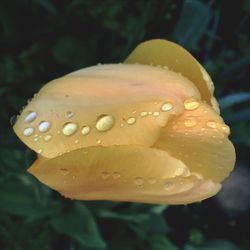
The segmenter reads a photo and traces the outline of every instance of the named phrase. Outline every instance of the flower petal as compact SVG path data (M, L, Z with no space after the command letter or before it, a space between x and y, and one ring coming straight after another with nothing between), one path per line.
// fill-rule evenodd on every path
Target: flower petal
M86 149L79 149L55 158L47 160L41 157L28 171L34 175L42 182L66 196L74 199L89 200L108 200L133 201L155 203L168 203L172 201L175 204L185 202L192 202L197 200L197 195L193 196L193 191L195 187L200 185L204 182L201 176L190 174L187 168L181 161L171 157L168 153L161 150L154 149L137 146L119 146L103 147L99 146ZM188 200L184 195L179 199L174 196L181 193L189 193ZM210 190L203 194L206 199L210 194L215 192ZM203 199L202 194L198 194L198 200Z
M210 77L204 68L200 64L189 52L179 45L169 41L161 39L154 39L142 43L137 46L128 57L125 61L125 63L132 64L136 63L167 67L167 68L181 74L186 77L194 83L199 90L201 94L203 100L212 105L217 112L218 106L213 97L214 87L213 83Z
M202 175L206 179L211 179L216 182L221 182L224 178L228 176L235 163L235 151L233 145L228 139L229 131L229 127L225 125L221 117L209 106L207 104L201 103L199 107L194 110L186 110L182 115L168 123L163 130L159 139L154 146L154 147L166 150L171 155L183 161L188 167L191 172L196 172Z
M24 143L37 152L48 158L52 158L78 148L100 145L104 146L117 145L128 145L133 144L151 146L158 139L161 127L166 124L170 116L180 114L183 110L183 99L195 96L198 100L201 96L195 86L187 79L173 72L150 66L138 65L106 65L91 67L65 76L51 82L44 86L23 111L14 127L16 133Z

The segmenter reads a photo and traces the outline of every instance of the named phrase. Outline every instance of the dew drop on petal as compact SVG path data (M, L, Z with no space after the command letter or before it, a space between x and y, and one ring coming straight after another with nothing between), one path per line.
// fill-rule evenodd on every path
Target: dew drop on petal
M229 126L225 125L222 125L221 128L222 132L226 135L229 135L230 134L230 130Z
M134 124L136 121L137 120L133 117L131 117L127 119L127 123L130 125Z
M40 121L39 128L38 126L39 131L43 133L47 132L50 128L50 122L46 121L42 121L41 123Z
M134 179L134 183L138 186L139 186L143 185L144 181L145 180L141 177L137 177Z
M76 131L78 127L76 123L67 123L65 124L64 125L62 131L64 135L68 136L73 135Z
M173 181L166 181L164 185L164 188L167 190L169 190L173 188L174 186L174 185Z
M38 149L37 152L39 154L43 153L42 152L42 149Z
M69 119L73 117L74 115L75 114L71 111L67 111L69 112L66 112L65 117L67 119Z
M161 110L165 112L169 111L173 108L173 104L169 102L167 102L163 104L161 108Z
M97 144L101 144L102 142L102 140L98 139L97 142Z
M37 113L34 111L30 111L25 118L25 122L28 123L32 122L33 121L37 118Z
M153 112L153 116L157 117L158 116L161 114L158 112Z
M81 132L84 136L85 135L89 134L90 130L91 130L89 126L85 126L83 127L82 128Z
M76 143L74 144L78 144L79 142L79 140L77 138L74 142Z
M207 127L212 128L216 128L217 126L215 122L213 121L209 121L206 123Z
M191 117L189 118L187 118L184 122L184 124L185 126L190 128L196 126L197 124L197 122L195 118Z
M60 168L60 173L65 176L66 175L67 175L71 172L66 168Z
M144 111L140 113L141 118L142 117L146 117L148 114L148 112Z
M105 171L101 173L102 180L103 179L105 180L110 177L110 173Z
M34 131L34 128L30 127L28 127L24 129L23 134L23 135L28 137L32 135Z
M52 136L53 135L45 135L44 138L45 141L47 142L51 140Z
M10 125L13 126L14 126L18 118L18 116L17 115L13 115L10 119Z
M104 132L110 130L114 125L114 118L110 115L102 115L97 119L96 128L97 130L101 132Z
M116 172L115 171L112 175L113 178L116 179L120 178L121 177L120 173Z
M155 184L156 183L156 179L152 177L148 178L148 183L151 184Z
M186 110L193 110L197 109L200 105L200 102L194 98L191 98L184 101L184 106Z

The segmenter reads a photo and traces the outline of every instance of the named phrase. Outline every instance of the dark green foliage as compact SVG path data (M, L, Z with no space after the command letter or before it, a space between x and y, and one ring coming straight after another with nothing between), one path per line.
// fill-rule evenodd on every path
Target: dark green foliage
M237 164L249 168L250 125L250 55L250 0L229 1L195 0L176 1L172 0L156 1L151 0L125 1L107 0L103 1L85 0L11 0L1 0L0 5L0 167L0 249L7 250L92 250L176 250L180 249L191 250L227 250L250 249L249 233L242 228L249 228L250 211L246 208L243 213L231 217L212 199L198 204L186 206L169 206L106 202L82 202L67 200L37 181L25 171L35 157L15 136L9 122L10 118L19 111L41 86L50 80L73 70L99 63L121 62L139 42L153 38L165 38L173 40L181 44L193 53L209 71L216 85L216 96L221 103L222 115L232 128L231 138L235 144L238 158Z

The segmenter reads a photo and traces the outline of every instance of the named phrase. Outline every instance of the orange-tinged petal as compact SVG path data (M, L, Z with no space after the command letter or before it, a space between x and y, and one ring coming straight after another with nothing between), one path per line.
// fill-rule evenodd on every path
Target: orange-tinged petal
M201 176L194 174L190 174L186 166L179 160L172 157L165 151L137 146L119 146L103 147L102 146L76 150L53 159L41 159L33 164L29 172L36 176L39 180L67 197L84 200L106 200L135 201L151 203L171 203L176 204L193 202L207 197L214 194L218 189L211 189L198 195L194 192L195 188L201 185L204 181Z
M221 117L209 106L201 102L200 106L193 110L187 110L177 118L168 123L163 130L159 139L154 146L155 147L166 151L171 155L183 161L188 167L191 172L196 172L202 175L206 179L211 179L216 182L220 182L229 175L233 168L235 163L235 151L233 145L228 139L229 131L229 127L225 125Z
M158 139L161 127L165 125L171 115L177 115L183 111L183 100L190 97L200 98L199 92L189 80L173 72L150 66L136 65L105 65L92 67L64 76L45 85L23 111L14 127L16 133L24 143L37 152L48 158L52 158L78 148L100 145L104 146L117 145L128 145L133 144L151 146Z
M130 64L136 63L167 67L167 68L181 74L186 77L194 83L199 90L201 94L203 100L210 104L218 111L218 106L213 97L214 86L212 81L210 77L206 71L199 63L189 52L179 45L169 41L161 39L154 39L142 43L137 46L128 57L124 62Z

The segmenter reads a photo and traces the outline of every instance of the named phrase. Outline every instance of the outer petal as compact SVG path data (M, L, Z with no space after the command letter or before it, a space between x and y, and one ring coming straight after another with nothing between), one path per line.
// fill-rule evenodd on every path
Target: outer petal
M218 105L213 97L214 87L213 83L210 77L206 71L199 63L189 52L179 45L169 41L161 39L156 39L148 41L142 43L135 48L125 61L125 63L131 64L136 63L152 65L157 66L165 66L174 71L181 74L186 77L194 83L199 90L201 94L203 100L212 105L216 111L219 111Z
M220 116L206 104L202 104L196 110L186 110L182 115L168 123L166 127L162 131L161 135L154 147L165 150L175 157L183 161L188 167L191 172L196 172L202 175L206 179L211 179L216 182L221 182L224 178L228 176L235 163L235 151L233 146L228 139L229 129L224 123Z
M79 149L55 158L47 160L42 158L35 162L29 170L29 172L36 176L39 180L67 197L86 200L103 200L136 201L140 202L178 204L193 202L207 198L215 194L220 187L210 181L204 181L201 176L194 174L190 174L186 166L179 160L177 160L164 151L136 146L114 146L112 147L91 147L87 149Z
M151 146L158 139L161 127L165 125L172 114L177 115L183 111L183 100L190 97L195 96L198 100L201 96L195 86L187 79L173 72L150 66L136 65L106 65L91 67L71 74L53 81L43 87L35 97L27 106L23 111L14 127L15 131L22 141L35 151L49 159L78 148L100 145L104 146L117 145L128 145L133 144ZM162 108L165 103L169 103L174 107L163 111ZM31 112L36 112L37 117L28 117ZM105 121L105 117L97 126L98 121L105 116L109 116ZM23 134L26 128L33 130L27 130L28 136ZM26 117L33 118L25 121Z

